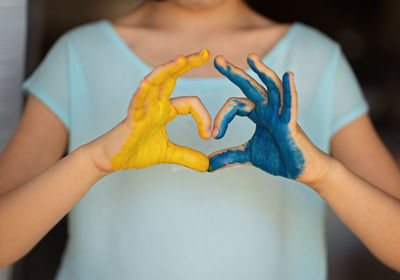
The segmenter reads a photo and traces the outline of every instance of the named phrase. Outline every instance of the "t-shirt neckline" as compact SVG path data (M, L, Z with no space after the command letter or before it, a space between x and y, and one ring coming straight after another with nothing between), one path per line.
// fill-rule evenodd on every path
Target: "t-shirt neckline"
M107 32L110 36L112 40L115 44L122 52L125 57L142 70L144 75L148 74L154 69L137 55L122 38L115 29L111 21L107 19L104 19L99 21L105 28ZM295 20L289 28L279 41L275 44L269 52L265 54L263 58L261 59L264 64L268 65L273 58L282 49L284 45L288 43L297 29L300 23ZM217 84L226 83L226 78L222 76L220 77L201 77L197 78L191 77L179 77L179 83L185 85L194 85L198 86L203 85L208 85L212 86ZM248 68L245 72L250 75L252 75L252 71Z

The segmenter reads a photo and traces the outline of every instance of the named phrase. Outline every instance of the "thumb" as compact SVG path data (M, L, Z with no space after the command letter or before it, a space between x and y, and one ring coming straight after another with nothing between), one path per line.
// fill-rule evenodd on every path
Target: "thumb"
M196 150L186 147L177 145L171 142L168 143L165 163L178 164L195 170L200 172L204 172L208 170L209 166L209 158L204 154Z
M248 147L249 147L247 143L238 146L225 149L215 152L209 155L210 161L209 172L212 172L216 170L230 167L238 165L251 165L250 158L250 153Z

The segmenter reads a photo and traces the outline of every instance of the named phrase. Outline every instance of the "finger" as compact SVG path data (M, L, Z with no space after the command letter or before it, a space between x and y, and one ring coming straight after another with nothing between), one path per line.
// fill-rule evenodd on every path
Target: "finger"
M272 106L274 111L278 112L280 110L282 102L281 101L283 98L282 94L283 90L282 88L282 84L279 78L274 71L269 68L259 59L257 55L251 53L248 57L247 61L251 69L259 76L262 81L267 87L268 103Z
M172 92L175 87L176 83L176 79L174 78L168 78L170 79L166 79L165 81L160 87L159 97L160 101L165 102L169 99Z
M166 80L170 78L173 78L175 74L186 67L188 62L187 63L187 58L184 56L178 56L175 60L171 61L168 62L155 68L151 73L143 79L147 81L154 86L158 86L160 85Z
M207 171L209 167L209 159L207 156L200 152L190 148L177 145L169 141L168 145L167 154L166 158L165 163L178 164L198 171L203 172Z
M183 67L179 68L170 69L169 74L169 78L166 78L163 83L159 86L161 87L160 94L160 100L163 101L168 100L174 88L176 83L176 79L180 76L186 73L195 67L198 67L206 63L209 59L210 55L208 50L204 49L197 53L192 54L185 57L182 56L181 58L185 58L186 62Z
M147 105L150 107L155 105L158 101L158 99L160 88L156 86L151 86L149 90L147 101L148 103Z
M148 96L151 88L154 94L154 87L159 87L161 83L165 82L167 79L167 83L162 88L166 93L168 97L171 93L175 85L175 82L170 83L171 77L170 71L172 73L177 72L187 64L186 57L178 57L178 58L163 65L157 67L148 75L142 80L138 89L132 98L129 106L128 113L132 114L134 119L138 119L142 117L145 109ZM151 100L155 102L154 96L153 94Z
M158 95L161 98L168 99L170 96L175 86L177 77L187 72L194 67L200 66L207 62L210 56L208 50L204 49L198 53L195 53L188 56L180 56L173 60L157 67L148 75L144 78L139 87L139 88L132 98L130 104L129 109L138 117L142 116L146 105L146 103L150 88L154 87L160 87ZM155 102L154 95L152 95L149 101ZM154 88L151 91L155 92Z
M209 113L199 98L195 96L188 97L179 97L169 100L176 110L178 114L182 115L191 114L196 122L198 126L199 135L204 139L209 139L211 136L211 118Z
M132 97L129 106L128 111L128 115L132 115L133 118L136 119L140 118L143 114L145 107L146 100L149 93L150 87L151 87L149 83L145 81L141 81L140 85L136 92Z
M234 166L237 165L244 165L242 164L250 165L250 152L248 148L248 143L242 145L222 150L213 153L208 157L210 158L208 172L212 172L216 170Z
M191 70L193 68L201 66L205 64L209 59L210 55L208 50L206 49L202 49L201 51L190 55L186 56L187 62L186 66L178 71L179 72L174 73L174 77L177 78Z
M281 117L284 122L287 123L291 122L292 123L296 123L297 121L298 110L297 107L297 93L294 82L294 76L292 72L286 72L283 77L283 104Z
M217 114L214 120L214 127L212 132L212 136L216 139L222 138L225 134L229 123L233 120L236 115L243 116L248 116L254 108L254 103L248 99L244 98L230 98L221 108Z
M252 101L255 103L265 102L267 99L266 95L267 93L265 89L246 73L241 69L237 67L226 61L223 56L217 56L214 61L215 68L222 74L225 76L241 89L244 94Z

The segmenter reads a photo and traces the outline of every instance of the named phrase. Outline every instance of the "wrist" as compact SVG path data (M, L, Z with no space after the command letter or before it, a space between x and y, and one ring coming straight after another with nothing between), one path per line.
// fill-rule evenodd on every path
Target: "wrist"
M78 154L81 158L85 159L86 163L87 164L91 174L98 180L99 180L104 177L111 173L112 171L105 169L102 165L97 162L97 155L100 153L99 148L96 144L96 140L79 147L71 153Z
M342 165L339 161L330 156L325 154L323 161L320 166L321 166L321 170L319 176L312 181L305 184L310 187L320 195L323 193L331 180L333 176L337 176L338 172Z

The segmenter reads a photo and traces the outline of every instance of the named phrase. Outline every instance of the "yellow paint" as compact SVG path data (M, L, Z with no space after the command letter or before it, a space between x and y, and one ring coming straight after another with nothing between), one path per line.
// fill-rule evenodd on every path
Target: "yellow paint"
M187 72L194 67L200 66L207 62L209 58L209 52L204 49L201 52L187 57L182 56L173 61L158 67L142 81L139 88L133 97L129 108L127 121L129 125L129 131L126 139L120 150L110 159L113 170L118 170L136 168L143 168L154 164L169 163L179 164L195 170L203 172L207 170L209 166L209 158L201 152L185 147L177 145L169 141L166 129L167 123L171 121L179 114L186 114L191 113L198 124L198 128L200 136L205 139L209 138L203 126L204 122L201 116L191 108L190 104L184 104L180 106L174 107L171 103L169 98L175 86L177 78Z

